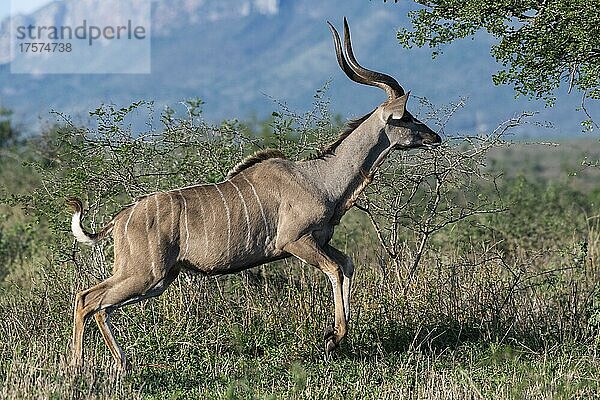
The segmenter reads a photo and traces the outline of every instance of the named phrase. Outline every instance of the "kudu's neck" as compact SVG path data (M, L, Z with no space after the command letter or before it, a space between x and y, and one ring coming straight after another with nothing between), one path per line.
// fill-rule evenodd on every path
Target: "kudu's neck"
M320 185L327 194L329 199L335 204L339 219L352 206L360 194L371 181L374 173L394 146L382 131L382 127L372 121L378 117L372 116L357 128L345 139L339 145L335 150L333 155L329 155L322 159L314 160L315 172L319 175Z

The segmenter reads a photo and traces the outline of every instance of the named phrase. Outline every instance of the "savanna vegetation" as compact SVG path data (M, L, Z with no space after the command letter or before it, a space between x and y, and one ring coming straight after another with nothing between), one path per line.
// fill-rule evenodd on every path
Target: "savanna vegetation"
M329 115L322 93L317 94L314 110L299 115L283 107L263 124L228 121L213 126L202 119L200 100L189 101L183 110L168 109L157 115L151 103L140 102L124 109L105 105L91 112L92 123L86 127L58 114L57 123L38 136L23 138L5 111L0 122L0 355L0 398L134 398L159 399L216 398L416 398L461 399L478 398L591 398L600 394L600 205L599 169L591 164L600 157L598 141L574 141L552 145L510 143L512 128L526 124L527 116L517 116L489 134L450 136L438 149L395 154L384 166L376 180L338 227L333 242L353 258L357 267L352 296L353 316L348 337L331 358L324 355L323 331L330 323L332 304L329 282L319 271L292 259L223 277L181 276L162 296L114 313L115 332L135 367L128 375L118 375L96 327L90 322L85 339L86 366L76 374L68 365L74 293L108 276L112 256L110 239L93 248L77 246L70 233L70 214L63 201L73 195L87 201L87 226L96 231L123 205L144 193L223 179L229 168L247 154L266 146L280 148L292 160L311 156L339 133L339 120ZM436 109L422 100L420 118L441 129L454 108Z

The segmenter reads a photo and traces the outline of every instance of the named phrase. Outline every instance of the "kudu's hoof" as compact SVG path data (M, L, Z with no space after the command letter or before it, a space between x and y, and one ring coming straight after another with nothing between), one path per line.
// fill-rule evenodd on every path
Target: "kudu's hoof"
M123 360L123 361L115 363L115 368L117 372L117 373L125 375L132 371L132 364L127 360Z
M330 338L335 336L336 331L334 326L329 326L331 327L326 328L324 332L324 340L326 341Z
M325 345L325 351L328 356L329 356L332 351L337 347L339 342L337 339L336 331L334 327L331 327L326 330L324 335Z
M325 343L325 351L327 356L330 356L332 351L336 348L338 347L338 343L336 342L335 337L330 337L332 338L327 339Z

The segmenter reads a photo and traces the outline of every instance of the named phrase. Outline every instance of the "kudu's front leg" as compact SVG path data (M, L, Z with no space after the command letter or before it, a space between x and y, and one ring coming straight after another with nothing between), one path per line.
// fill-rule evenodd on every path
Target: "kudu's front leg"
M320 247L311 235L306 235L299 239L284 246L284 250L295 256L305 262L317 267L327 275L331 282L333 294L335 314L333 331L327 334L325 338L325 349L328 354L338 345L347 332L347 321L344 303L343 287L344 275L342 268L342 264L338 261L336 256L330 250L330 246L326 249Z
M350 257L330 245L326 245L324 250L333 258L340 264L342 268L343 278L342 290L343 300L346 322L348 324L350 320L350 299L351 285L352 279L354 272L354 265Z

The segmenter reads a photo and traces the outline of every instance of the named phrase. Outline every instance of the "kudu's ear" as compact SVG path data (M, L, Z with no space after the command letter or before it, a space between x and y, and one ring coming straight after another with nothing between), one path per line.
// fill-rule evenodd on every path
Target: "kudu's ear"
M383 121L386 122L391 118L396 119L401 119L403 116L406 109L406 104L409 98L410 92L407 93L386 103L382 108L382 112L381 116Z

